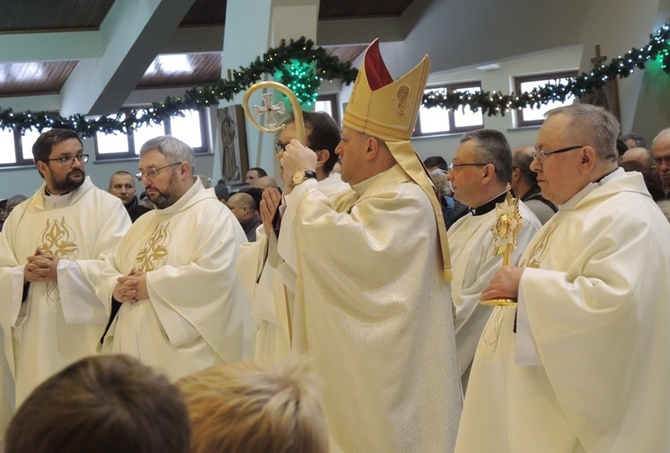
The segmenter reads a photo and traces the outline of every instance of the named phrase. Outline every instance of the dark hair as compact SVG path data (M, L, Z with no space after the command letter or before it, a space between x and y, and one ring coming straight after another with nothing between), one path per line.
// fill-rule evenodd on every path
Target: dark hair
M41 134L33 145L32 152L35 163L39 161L47 162L52 150L53 146L69 139L75 138L83 145L80 137L76 132L68 129L57 129L52 129Z
M225 200L227 201L230 195L229 196L229 191L227 186L223 180L219 180L219 183L215 186L214 187L215 193L218 199L221 200Z
M253 198L256 205L256 210L260 209L260 202L262 199L263 189L258 187L252 186L244 186L237 191L237 193L245 193L249 195Z
M267 176L267 172L263 169L259 167L253 167L248 170L249 171L256 171L258 174L259 179L260 177Z
M619 157L623 155L628 149L627 145L624 142L621 138L617 138L616 141L616 147Z
M506 184L511 182L512 170L512 154L510 146L507 140L502 132L491 129L479 129L465 134L461 139L460 143L472 140L476 142L475 153L480 162L486 162L494 165L496 176L499 182Z
M640 135L636 133L633 132L626 134L619 137L620 140L625 143L628 139L633 141L635 146L633 147L638 147L647 148L646 140Z
M306 145L314 151L327 150L329 153L329 157L323 165L323 169L326 173L330 173L338 159L338 155L334 152L341 139L341 137L338 125L328 113L324 112L303 112L303 117L306 130ZM294 122L293 116L288 122Z
M121 355L99 355L85 358L67 367L38 386L20 407L8 427L5 438L5 453L75 453L82 452L113 453L117 452L138 453L188 453L191 433L187 409L178 389L169 382L167 378L133 358Z
M520 171L525 181L533 188L539 187L537 180L537 174L529 168L534 158L526 151L521 150L514 153L512 158L513 168L518 168Z
M432 156L427 158L423 162L424 166L429 170L433 169L438 168L445 171L449 171L448 165L445 159L441 156Z

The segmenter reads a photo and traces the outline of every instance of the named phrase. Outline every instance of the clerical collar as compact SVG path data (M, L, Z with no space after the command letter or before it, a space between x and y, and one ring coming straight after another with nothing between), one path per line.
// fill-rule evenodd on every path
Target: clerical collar
M53 209L62 208L70 206L77 190L68 192L64 194L51 194L45 186L44 208L49 209Z
M497 203L502 203L505 199L506 195L506 191L496 197L482 205L476 208L472 208L472 212L473 216L477 216L486 214L494 209Z
M53 194L49 191L47 186L45 184L44 192L45 190L45 196L63 196L68 194L72 191L70 191L60 194Z
M625 172L625 170L621 167L617 167L616 169L596 181L596 184L601 185L619 176L622 176Z

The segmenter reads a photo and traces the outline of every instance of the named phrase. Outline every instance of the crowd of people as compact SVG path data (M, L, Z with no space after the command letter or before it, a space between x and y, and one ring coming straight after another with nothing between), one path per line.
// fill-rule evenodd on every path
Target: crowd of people
M305 139L299 142L294 118L287 119L275 145L283 188L260 167L248 170L244 187L231 194L225 183L197 177L193 149L171 136L154 137L141 147L137 175L119 171L111 177L107 191L96 188L84 171L87 157L77 133L59 128L43 133L32 148L36 167L44 183L31 197L13 204L0 235L0 352L0 421L6 452L153 451L402 452L617 452L670 450L670 362L670 223L664 214L670 190L670 128L660 131L649 149L641 136L620 136L620 123L603 108L580 103L549 111L533 145L512 149L502 131L482 129L463 134L450 164L437 155L422 162L410 142L430 67L427 56L399 80L389 75L375 40L366 51L340 128L326 113L304 113ZM491 233L513 216L516 225L509 262L502 263L500 237ZM519 210L503 221L500 212L512 197ZM149 208L136 196L135 180L142 183ZM480 303L505 299L505 305Z

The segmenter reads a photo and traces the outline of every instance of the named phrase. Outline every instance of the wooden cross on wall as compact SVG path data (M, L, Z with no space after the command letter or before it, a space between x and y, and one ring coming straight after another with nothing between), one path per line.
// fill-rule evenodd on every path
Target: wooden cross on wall
M595 66L602 64L602 62L606 61L607 57L605 56L601 56L600 44L599 46L599 43L596 47L595 52L596 52L596 56L590 60L594 65Z

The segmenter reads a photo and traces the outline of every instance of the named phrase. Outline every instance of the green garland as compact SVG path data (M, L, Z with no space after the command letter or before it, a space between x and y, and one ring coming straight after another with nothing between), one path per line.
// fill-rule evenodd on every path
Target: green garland
M500 92L482 92L472 93L468 92L432 93L424 95L423 104L426 108L439 107L446 109L452 109L469 107L474 111L480 110L489 116L500 115L504 116L506 112L511 109L534 108L552 101L564 101L571 95L579 98L595 91L616 78L625 78L632 74L637 69L644 69L647 62L660 57L662 70L670 76L670 59L668 48L670 41L670 24L666 23L657 31L655 35L651 35L649 43L641 49L633 48L622 57L614 58L606 65L600 65L594 68L589 74L583 73L577 77L568 79L566 85L549 83L544 86L525 93L504 95Z
M30 129L63 128L75 130L83 137L90 137L99 132L109 134L118 132L125 133L134 128L149 124L161 124L165 119L176 116L183 116L182 111L196 109L201 106L216 105L222 100L232 101L235 95L247 89L262 78L263 74L273 74L278 71L287 75L286 67L294 59L314 66L318 78L331 80L336 78L347 84L353 82L358 72L349 62L343 63L336 57L329 56L322 47L314 48L314 42L303 37L287 44L283 39L278 47L270 49L246 68L241 67L233 71L231 80L221 79L213 84L189 90L181 97L168 97L162 102L154 102L150 108L133 109L129 112L104 116L91 120L81 113L64 118L53 112L26 112L18 113L10 109L0 110L0 129L10 129L22 132Z
M284 39L278 47L270 49L246 68L241 67L233 71L231 80L221 79L213 84L189 90L181 97L168 97L162 102L153 102L151 108L134 109L128 112L88 119L84 114L77 114L64 118L53 112L27 112L17 113L10 109L0 110L0 129L18 130L22 133L28 129L61 128L73 129L85 138L100 132L107 134L119 132L126 133L130 130L148 124L159 124L169 117L183 116L182 111L196 109L201 106L216 105L222 100L230 101L238 94L260 80L264 74L280 73L284 83L291 84L291 72L288 68L297 61L315 67L315 74L307 82L297 81L306 91L307 100L314 97L321 79L339 79L346 84L353 82L358 72L349 62L343 63L336 57L329 56L322 47L314 48L314 42L303 37L287 44ZM465 92L431 93L424 95L423 104L426 108L440 107L446 109L469 108L475 111L480 110L489 116L505 114L508 110L540 106L551 101L564 101L570 95L579 97L593 92L615 78L626 78L637 69L644 69L647 62L660 57L662 70L670 75L670 54L668 47L670 40L670 24L665 23L650 39L649 43L641 49L633 48L622 57L612 59L607 65L598 65L589 74L583 73L564 84L550 84L519 94L504 95L500 92Z

